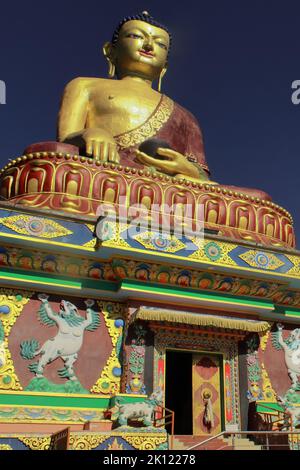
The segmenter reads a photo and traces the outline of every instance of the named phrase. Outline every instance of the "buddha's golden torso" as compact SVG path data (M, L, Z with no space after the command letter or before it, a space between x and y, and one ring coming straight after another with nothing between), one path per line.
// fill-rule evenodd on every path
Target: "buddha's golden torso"
M138 81L118 80L95 78L82 79L85 83L85 88L88 95L88 103L86 123L86 128L102 128L114 136L127 132L143 124L155 110L161 99L161 94L145 84Z

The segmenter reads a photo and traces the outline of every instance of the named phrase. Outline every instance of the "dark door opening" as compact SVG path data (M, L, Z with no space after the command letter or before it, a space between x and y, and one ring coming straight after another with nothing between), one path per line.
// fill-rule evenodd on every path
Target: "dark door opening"
M192 353L177 351L166 351L166 383L165 406L175 412L175 434L180 435L193 435L192 408ZM167 429L170 433L170 428Z

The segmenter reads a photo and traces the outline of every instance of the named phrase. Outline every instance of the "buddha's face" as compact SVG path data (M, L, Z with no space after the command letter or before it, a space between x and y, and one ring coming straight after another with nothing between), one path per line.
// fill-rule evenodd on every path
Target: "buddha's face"
M120 30L118 40L114 48L114 60L118 75L121 76L128 73L152 80L156 79L166 64L170 39L168 33L164 30L142 21L132 20L125 23Z

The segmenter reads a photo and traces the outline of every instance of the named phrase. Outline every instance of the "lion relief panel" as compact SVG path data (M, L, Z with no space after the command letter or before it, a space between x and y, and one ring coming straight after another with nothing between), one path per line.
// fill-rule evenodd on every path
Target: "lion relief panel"
M41 294L32 296L21 312L11 329L8 339L8 346L14 366L15 373L23 390L40 392L69 393L88 393L97 384L112 355L116 356L115 351L116 342L112 340L108 322L108 315L103 310L100 303L90 299L85 300Z

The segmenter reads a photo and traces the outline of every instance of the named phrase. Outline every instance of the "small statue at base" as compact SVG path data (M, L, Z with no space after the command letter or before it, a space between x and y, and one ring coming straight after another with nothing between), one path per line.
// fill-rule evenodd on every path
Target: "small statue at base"
M117 419L120 426L128 426L128 420L141 420L144 427L148 427L153 425L155 407L161 406L163 398L163 393L161 389L158 389L151 394L147 399L142 402L128 403L122 403L120 398L116 399L116 408L113 412L112 419Z

